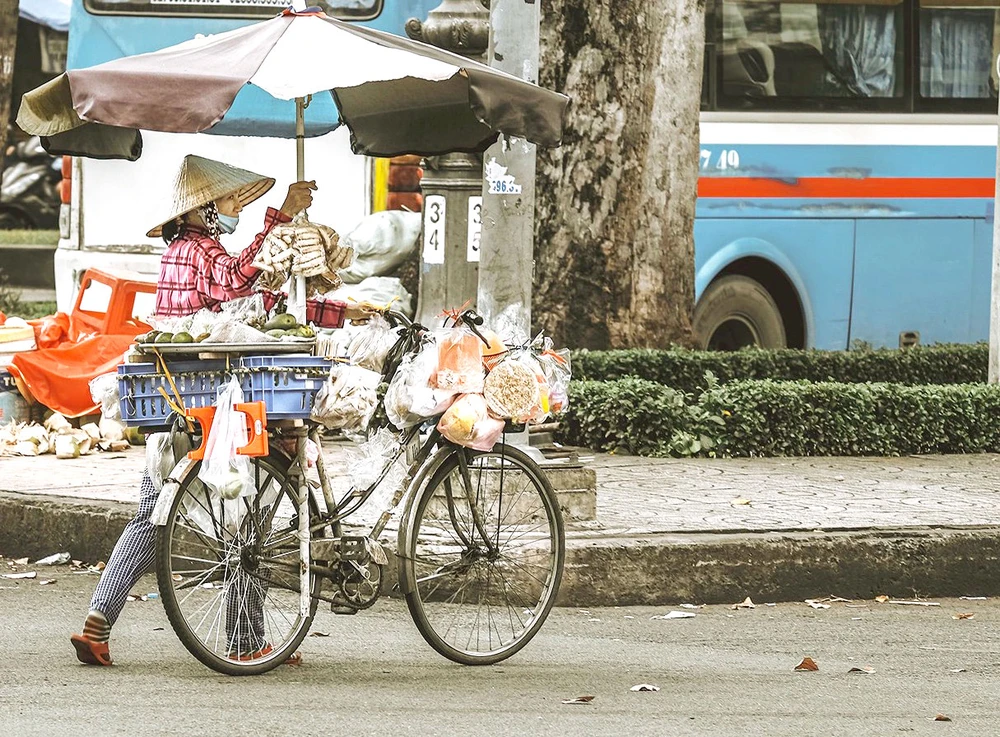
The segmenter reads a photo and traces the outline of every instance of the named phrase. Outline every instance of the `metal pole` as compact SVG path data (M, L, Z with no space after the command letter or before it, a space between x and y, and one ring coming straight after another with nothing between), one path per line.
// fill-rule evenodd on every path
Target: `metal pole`
M286 310L301 324L305 324L306 316L306 297L305 276L293 276L289 281L289 296ZM306 106L305 98L299 97L295 99L296 113L296 181L303 181L305 177L304 145L305 139L304 110Z
M489 324L502 334L514 332L530 337L531 294L533 278L533 247L535 168L535 146L521 139L502 139L486 151L483 159L484 171L479 277L477 307ZM491 66L537 84L538 71L540 3L521 0L492 0L490 11L491 36L488 57Z

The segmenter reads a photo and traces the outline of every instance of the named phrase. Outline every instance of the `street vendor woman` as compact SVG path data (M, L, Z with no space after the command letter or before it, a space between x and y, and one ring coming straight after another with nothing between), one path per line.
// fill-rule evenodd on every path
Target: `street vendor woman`
M297 182L291 185L280 209L267 208L264 227L252 243L236 256L229 255L218 240L220 234L234 232L241 210L270 190L276 180L208 159L191 155L185 157L176 179L170 216L146 233L151 237L163 237L168 245L161 262L156 301L157 317L177 317L190 315L204 308L218 311L224 302L250 295L261 272L251 265L272 226L291 221L293 216L311 205L315 182ZM138 512L119 538L96 587L82 633L71 637L78 659L85 664L112 665L108 644L111 629L121 612L131 589L153 564L155 528L149 520L158 494L147 468L141 482ZM307 304L307 320L328 327L341 327L345 319L363 323L372 315L367 307L339 302L310 300ZM234 651L232 657L243 659L263 655L258 646L252 653Z

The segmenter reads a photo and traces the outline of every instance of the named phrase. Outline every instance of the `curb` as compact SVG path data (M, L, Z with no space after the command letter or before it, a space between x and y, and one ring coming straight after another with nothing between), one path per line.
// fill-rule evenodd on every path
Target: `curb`
M630 537L568 536L567 559L557 605L581 607L641 605L665 605L673 603L722 604L738 602L749 596L757 603L800 600L831 595L867 600L881 594L901 597L922 596L1000 595L1000 578L995 573L1000 560L1000 527L952 528L920 528L823 532L661 534ZM0 492L0 554L36 558L67 550L73 558L91 562L106 560L126 523L134 516L135 504L70 499ZM385 583L395 582L395 570L390 570Z

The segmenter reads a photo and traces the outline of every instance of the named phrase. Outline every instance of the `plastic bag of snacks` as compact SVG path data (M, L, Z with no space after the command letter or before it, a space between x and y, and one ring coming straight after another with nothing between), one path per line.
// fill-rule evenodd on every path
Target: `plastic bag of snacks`
M482 451L490 451L504 432L505 422L489 416L486 401L482 394L462 394L448 409L440 419L437 428L445 438L456 444Z
M548 385L539 362L528 353L522 352L515 355L510 355L499 362L485 379L484 396L490 410L495 416L511 419L519 423L540 421L549 413Z
M456 391L432 388L431 379L437 369L438 361L438 345L428 342L416 355L408 355L403 358L390 383L385 396L385 406L388 419L396 427L400 429L417 424L429 418L439 415L448 408L456 395Z
M347 352L352 362L357 365L381 373L387 354L395 343L398 337L397 333L381 315L375 314L365 326L354 335L348 347Z
M341 429L349 431L357 431L366 427L377 405L377 389L382 377L378 373L361 367L342 364L334 364L331 369L330 376L317 393L311 413L310 419L319 423L330 429Z
M436 330L434 334L438 347L438 362L437 369L432 379L432 386L439 389L462 393L479 393L483 390L484 373L482 348L484 342L475 334L463 327Z
M553 350L551 340L545 339L545 350L537 357L548 385L549 397L549 408L552 413L558 413L565 410L569 402L568 391L571 375L570 351L567 349Z

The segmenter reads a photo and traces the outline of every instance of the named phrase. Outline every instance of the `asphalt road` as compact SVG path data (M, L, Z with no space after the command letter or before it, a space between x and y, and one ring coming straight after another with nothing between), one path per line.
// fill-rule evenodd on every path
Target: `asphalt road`
M382 600L371 610L349 618L320 610L313 630L331 635L305 639L304 664L255 678L229 678L205 669L186 652L172 633L159 601L129 603L112 637L113 668L87 667L77 664L67 637L80 627L96 576L69 573L65 568L40 574L56 584L0 579L0 735L288 735L768 735L996 735L1000 730L1000 607L996 601L940 600L938 608L841 601L822 611L797 602L737 611L724 606L705 607L692 619L651 620L671 608L556 609L535 641L513 659L492 668L464 668L444 660L422 641L401 601ZM804 655L819 664L818 672L794 672ZM640 682L658 685L659 693L634 693L629 689ZM566 705L561 701L584 694L595 697L588 705ZM155 581L149 576L136 592L155 591ZM852 667L874 667L873 674L848 673ZM932 721L939 712L951 717L951 722ZM975 613L973 619L954 619L958 613Z

